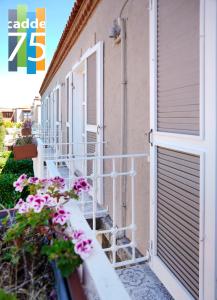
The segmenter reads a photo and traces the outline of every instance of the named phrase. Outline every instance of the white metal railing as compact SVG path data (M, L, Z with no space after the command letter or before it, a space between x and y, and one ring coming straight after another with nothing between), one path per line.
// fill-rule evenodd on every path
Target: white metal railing
M36 137L41 139L44 143L48 143L52 144L57 143L61 143L63 139L63 136L67 134L66 130L57 130L45 129L41 130L37 129L38 130L33 130L33 132Z
M42 177L45 175L44 172L44 167L46 160L63 159L69 159L80 156L92 156L90 157L97 155L100 151L100 147L101 145L107 143L105 142L86 142L64 143L59 143L47 141L43 141L42 139L38 137L37 140L37 146L38 154L37 158L33 159L35 172L37 177ZM87 149L89 145L93 145L94 151L88 153L88 149ZM68 169L70 170L73 168L69 166L71 164L70 163L68 160ZM84 168L85 163L84 159L82 162L83 164L82 168ZM80 154L78 153L82 153L82 155Z
M88 299L95 299L107 300L114 299L127 300L131 300L126 290L120 280L117 274L113 269L100 245L78 206L77 201L71 201L64 205L71 214L70 221L70 225L74 228L80 228L84 230L88 237L92 238L94 247L93 252L89 258L85 260L82 266L82 271L80 274L86 293ZM61 176L58 170L53 161L47 161L47 177Z
M138 187L138 183L136 179L139 174L138 169L142 162L147 159L147 153L141 154L114 155L102 156L87 156L73 157L69 159L59 158L51 160L47 160L48 172L50 172L49 169L58 169L61 164L64 163L72 169L65 178L68 185L69 185L77 178L76 171L77 166L82 166L78 162L83 161L92 163L92 171L89 175L86 168L81 169L79 174L86 178L92 185L90 196L83 194L80 200L79 205L84 215L86 214L91 215L92 223L92 229L96 237L107 235L111 236L111 245L103 249L104 252L111 253L111 262L114 267L119 267L148 260L148 256L136 257L136 249L137 245L136 240L136 235L137 223L135 210ZM98 229L96 225L96 221L100 211L108 213L112 216L112 225L107 229ZM128 220L127 224L121 224L119 215L120 210L124 210L120 201L121 199L128 203ZM117 257L118 251L126 249L131 249L131 258L123 261L118 262ZM119 237L125 235L130 236L129 242L122 244L117 242ZM121 186L123 176L128 187L127 188L125 194L123 186ZM121 169L123 164L121 164L122 159L126 161L126 166L125 171ZM86 211L86 207L90 204L89 211ZM104 201L104 197L110 200L108 201ZM110 205L110 210L105 206Z
M68 158L79 156L92 156L96 155L99 151L98 149L98 145L107 143L105 142L81 142L71 143L63 142L59 143L49 142L43 142L43 140L40 146L43 148L43 157L44 159L53 158ZM82 148L81 154L74 153L72 149L76 146L81 146ZM88 153L87 149L85 148L89 145L93 145L95 149L94 152Z

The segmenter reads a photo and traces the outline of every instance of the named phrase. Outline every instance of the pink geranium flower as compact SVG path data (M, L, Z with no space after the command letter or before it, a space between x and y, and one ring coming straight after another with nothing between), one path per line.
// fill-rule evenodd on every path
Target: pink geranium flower
M29 207L28 203L24 202L20 207L18 210L19 213L22 214L29 212L30 207Z
M75 253L79 255L83 260L87 258L90 254L92 251L93 246L92 244L92 240L90 239L86 239L78 241L75 245Z
M48 194L43 195L42 197L45 201L45 205L49 207L56 206L57 205L57 201L52 197Z
M13 184L14 188L15 186L15 191L17 191L22 192L24 187L22 185L19 181L15 181Z
M67 221L69 218L70 213L66 211L63 207L59 206L53 216L53 223L56 224L64 225Z
M55 187L58 189L64 189L65 185L65 181L64 178L57 176L55 177L50 179L50 181L54 186Z
M14 186L16 191L22 192L24 187L27 185L27 176L26 174L22 174L17 180L17 181L14 182L13 185Z
M35 211L33 212L40 213L43 208L45 205L45 200L41 197L36 195L33 200L29 203L30 207L31 208Z
M15 206L14 208L19 210L17 211L21 214L27 213L29 211L29 207L28 203L24 202L23 199L19 199L19 200Z
M82 230L74 230L72 233L72 241L75 245L78 241L80 241L85 238L84 231Z
M32 203L34 201L35 197L34 195L29 195L26 200L27 203Z
M28 182L28 183L33 184L38 184L39 183L39 179L36 177L29 177Z
M82 193L83 192L88 192L90 190L90 186L86 179L82 177L78 179L74 182L73 188L76 194L78 195Z
M27 175L25 174L24 174L20 175L20 176L17 180L17 181L22 182L26 180L27 179Z
M22 204L26 202L22 201L24 200L20 198L16 204L14 208L17 209L19 209Z

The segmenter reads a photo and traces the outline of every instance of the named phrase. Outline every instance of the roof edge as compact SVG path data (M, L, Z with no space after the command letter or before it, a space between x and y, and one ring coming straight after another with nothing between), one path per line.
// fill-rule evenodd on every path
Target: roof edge
M54 54L49 67L46 74L39 91L40 95L42 96L51 81L66 57L75 43L81 32L85 26L92 13L100 0L77 0L74 5L64 30L60 39L56 50Z

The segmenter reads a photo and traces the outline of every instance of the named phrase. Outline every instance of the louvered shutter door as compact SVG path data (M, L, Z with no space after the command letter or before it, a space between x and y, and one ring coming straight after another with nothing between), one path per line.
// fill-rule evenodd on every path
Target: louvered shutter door
M97 133L97 98L96 85L97 81L96 62L96 52L95 52L87 58L87 98L86 102L87 108L86 138L87 144L86 148L88 156L89 155L94 154L96 151ZM93 171L93 161L88 159L87 164L87 175L91 175Z
M154 197L153 206L153 216L155 220L151 225L154 229L151 234L154 241L153 260L152 266L156 273L170 291L174 293L176 299L199 299L200 265L200 238L201 176L201 157L195 141L200 134L200 23L200 0L153 0L155 4L154 13L155 23L151 23L154 29L156 45L153 42L155 51L151 54L154 60L155 67L151 70L155 76L154 90L153 94L155 103L151 103L154 113L151 123L153 130L153 147L151 147L151 167L154 175L151 179Z
M60 92L59 87L56 91L56 143L60 143Z
M97 105L96 96L97 98L96 91L96 75L97 77L96 70L96 53L93 53L87 60L87 124L92 125L96 125L97 121Z
M199 0L158 0L158 7L157 30L157 92L158 117L157 121L158 131L164 131L174 133L178 133L195 135L199 134Z
M67 98L66 104L67 108L66 106L67 110L66 115L67 116L66 121L66 129L67 133L66 131L67 137L67 154L69 154L69 141L70 143L69 134L70 129L69 116L69 77L67 77L66 82L66 100Z
M200 177L200 158L194 155L158 147L157 156L157 219L157 254L165 263L168 267L189 291L195 299L198 299L199 285L199 199L200 185L199 187Z
M71 73L71 88L70 86L71 93L69 109L70 113L69 111L69 117L70 127L69 134L70 136L68 140L69 140L70 145L69 149L71 154L73 154L73 144L74 140L73 135L73 119L74 105L74 101L73 92L74 88L73 79L73 73Z

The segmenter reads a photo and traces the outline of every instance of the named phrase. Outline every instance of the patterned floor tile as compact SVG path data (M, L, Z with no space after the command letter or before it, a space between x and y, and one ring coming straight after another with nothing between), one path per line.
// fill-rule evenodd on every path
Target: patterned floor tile
M117 270L117 272L122 282L130 295L132 300L174 300L163 285L152 271L149 266L145 264L135 266L131 267Z

